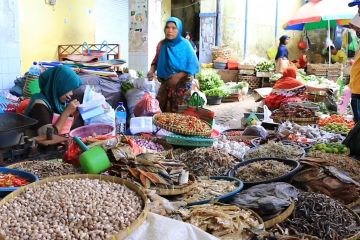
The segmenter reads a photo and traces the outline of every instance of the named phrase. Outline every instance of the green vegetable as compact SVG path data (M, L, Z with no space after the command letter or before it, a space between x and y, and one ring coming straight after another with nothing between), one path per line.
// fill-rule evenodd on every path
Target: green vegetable
M275 70L275 63L269 61L265 61L263 62L262 62L256 65L255 70L258 72L271 72Z
M277 73L273 74L270 78L270 82L276 82L278 80L282 77L282 74L280 73Z
M204 91L205 95L209 97L226 97L230 95L226 92L226 90L218 88L214 89L212 89Z
M224 85L224 81L220 79L222 78L220 76L215 69L202 69L201 72L195 77L198 79L200 86L201 91L204 91L220 87Z
M121 86L121 90L124 94L128 91L134 88L134 87L133 83L129 81L124 81L126 82L123 82Z

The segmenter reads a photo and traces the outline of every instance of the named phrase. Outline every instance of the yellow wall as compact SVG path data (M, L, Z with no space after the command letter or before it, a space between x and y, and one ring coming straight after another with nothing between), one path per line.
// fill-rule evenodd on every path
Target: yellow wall
M21 69L23 73L27 71L34 61L57 60L57 46L61 44L83 43L84 41L91 43L95 43L95 15L94 10L95 4L95 0L61 0L57 1L55 6L46 5L44 0L20 0L19 9L20 7L20 36L21 58Z

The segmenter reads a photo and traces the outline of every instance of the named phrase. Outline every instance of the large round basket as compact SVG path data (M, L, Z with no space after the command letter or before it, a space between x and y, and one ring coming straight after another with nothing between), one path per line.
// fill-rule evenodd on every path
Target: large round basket
M124 185L130 189L134 191L142 198L144 206L143 210L137 219L128 227L112 236L112 240L118 240L123 239L128 236L142 224L145 220L147 216L148 212L148 200L141 188L133 183L123 179L116 177L99 175L85 174L81 174L77 175L69 175L57 177L51 177L31 184L21 188L5 197L0 202L0 208L10 200L14 199L18 196L28 188L33 187L37 187L41 188L45 183L49 182L58 181L64 179L86 179L84 178L92 179L96 179L100 180L119 184ZM0 234L0 240L5 240Z
M199 131L191 131L186 129L182 129L181 126L172 127L165 124L160 123L159 120L160 117L166 115L173 115L184 119L189 116L184 115L175 113L160 113L162 114L157 114L153 117L153 121L155 125L161 128L171 132L183 135L194 136L204 136L202 137L210 136L212 131L212 129L210 125L206 122L199 119L196 120L203 122L201 123L205 124L206 128L205 130L201 132Z

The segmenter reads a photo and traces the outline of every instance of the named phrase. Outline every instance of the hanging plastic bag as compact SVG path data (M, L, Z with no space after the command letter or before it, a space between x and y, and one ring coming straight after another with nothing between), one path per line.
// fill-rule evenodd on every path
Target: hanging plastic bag
M270 118L272 113L271 112L267 106L265 105L263 106L264 110L264 118L263 122L273 123L272 122L274 121Z
M134 109L134 113L135 117L150 116L152 116L158 113L161 113L161 109L160 109L158 100L155 98L149 93L145 93L145 94L142 98L136 105Z

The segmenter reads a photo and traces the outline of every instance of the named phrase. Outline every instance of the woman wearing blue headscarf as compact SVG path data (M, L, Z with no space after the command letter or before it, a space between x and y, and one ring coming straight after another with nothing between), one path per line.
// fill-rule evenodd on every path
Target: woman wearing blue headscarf
M148 76L151 80L155 76L155 72L157 72L157 77L162 83L157 96L162 111L168 111L167 106L170 101L170 111L177 111L178 105L180 104L178 100L191 84L189 82L195 74L199 72L199 63L196 55L189 41L182 36L183 29L181 20L174 17L172 17L167 20L165 28L165 39L160 42L157 47L156 55L152 63Z
M52 128L56 134L61 132L68 118L77 112L77 108L80 103L77 99L73 99L73 91L81 85L81 80L77 74L71 69L65 66L58 66L47 70L40 75L39 80L39 84L41 92L32 96L31 100L25 112L25 114L39 121L33 128L37 133L37 135L46 135L47 128ZM56 123L52 125L53 114L59 114L60 116ZM65 105L67 101L69 104Z

